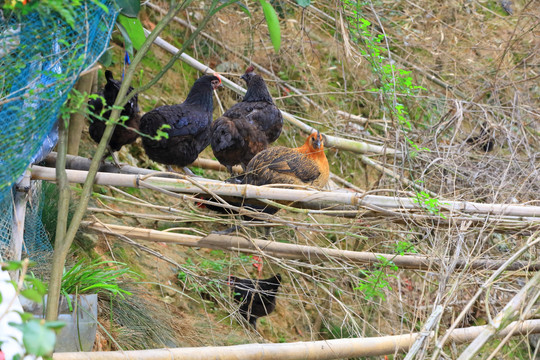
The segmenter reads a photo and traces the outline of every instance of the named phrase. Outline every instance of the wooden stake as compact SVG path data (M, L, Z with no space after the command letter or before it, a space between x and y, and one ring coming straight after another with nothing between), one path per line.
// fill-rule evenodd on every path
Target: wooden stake
M87 105L87 101L85 96L85 100L77 113L73 113L70 118L67 152L73 155L78 155L79 147L82 131L84 127L85 112ZM90 93L94 76L92 71L80 76L74 88L83 95Z

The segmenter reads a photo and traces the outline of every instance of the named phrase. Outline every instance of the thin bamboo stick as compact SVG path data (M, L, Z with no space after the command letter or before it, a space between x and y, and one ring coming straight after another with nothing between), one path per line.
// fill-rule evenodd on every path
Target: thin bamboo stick
M271 344L251 344L228 346L193 347L183 348L128 351L57 353L53 355L53 360L169 360L173 359L184 360L201 360L214 359L227 360L231 359L256 360L272 360L276 359L285 360L299 359L312 360L324 360L393 354L397 352L402 352L407 350L420 334L417 333L403 335L387 336L375 338L362 338L336 339L320 341ZM452 334L452 340L457 344L470 341L483 330L485 326L456 329ZM518 325L518 330L513 334L517 335L540 332L540 320L528 320ZM502 336L506 335L506 330L498 334Z
M317 263L337 259L354 263L371 264L379 263L381 258L392 261L400 268L427 270L437 270L444 261L437 258L415 255L401 255L322 248L315 246L301 245L256 239L249 239L238 236L211 234L205 237L118 225L108 224L103 225L91 222L85 222L81 225L90 230L131 237L142 240L156 242L168 242L190 247L201 247L250 253L254 251L263 251L274 256L293 259L300 259ZM478 260L458 259L456 263L456 269L462 269L466 268L473 269L494 270L499 268L506 261L488 260ZM507 268L508 271L526 269L530 271L540 270L540 263L522 263L515 262Z
M58 316L58 309L61 290L61 283L66 257L72 241L66 235L68 228L68 213L70 201L70 196L69 183L65 169L65 160L67 152L69 128L69 123L63 119L60 118L58 128L58 151L59 155L55 171L58 181L58 196L57 217L55 239L51 270L49 283L48 294L46 309L46 319L49 321L55 321Z
M359 153L373 152L373 153L390 155L399 154L396 150L382 146L370 144L363 142L346 139L324 134L325 140L325 144L330 147L334 147L343 150ZM299 128L303 131L309 134L316 130L316 129L302 122L291 114L284 111L280 110L284 119L293 125ZM209 67L201 63L187 54L184 53L180 55L180 59L189 65L204 73L211 73L216 72ZM222 84L232 90L239 94L244 95L247 91L242 87L222 76L221 75ZM154 43L172 54L178 53L178 49L166 41L159 37L157 37ZM149 31L145 29L145 34L149 34Z
M538 237L538 233L532 235L525 245L521 247L518 251L514 252L511 257L507 259L505 263L498 269L485 281L471 298L455 319L449 329L447 329L445 333L436 343L431 359L434 360L439 359L441 351L447 342L451 337L453 332L465 316L470 310L483 292L488 290L499 276L510 266L515 263L518 258L535 246L537 246L540 241Z
M195 194L206 193L200 188L203 186L219 196L232 196L256 199L266 199L280 201L299 201L303 202L320 201L326 201L336 204L352 205L359 208L365 206L374 211L379 211L391 209L395 212L407 210L422 210L422 206L415 202L415 198L396 197L373 195L364 195L352 192L285 189L267 186L257 186L241 184L232 184L200 178L193 178L189 180L124 174L98 173L96 177L96 184L139 188L158 187L168 191ZM519 220L530 221L532 225L540 221L540 206L533 206L509 204L487 204L462 201L440 200L442 210L447 210L452 215L459 213L520 217L525 217ZM56 175L54 169L40 166L32 166L32 179L38 179L50 181L56 181ZM66 170L70 183L84 183L88 172L76 170Z
M418 352L422 346L424 341L429 335L432 331L432 328L438 325L439 318L442 314L444 309L442 305L437 305L423 327L422 330L416 340L412 345L404 360L413 360Z

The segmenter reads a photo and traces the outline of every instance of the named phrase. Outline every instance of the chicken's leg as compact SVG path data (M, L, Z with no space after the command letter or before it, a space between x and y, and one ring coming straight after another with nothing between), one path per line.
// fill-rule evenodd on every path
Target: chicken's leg
M118 158L116 154L109 145L107 147L110 155L113 161L113 163L119 170L121 167L121 165Z
M193 176L195 175L188 167L184 167L182 168L186 175Z

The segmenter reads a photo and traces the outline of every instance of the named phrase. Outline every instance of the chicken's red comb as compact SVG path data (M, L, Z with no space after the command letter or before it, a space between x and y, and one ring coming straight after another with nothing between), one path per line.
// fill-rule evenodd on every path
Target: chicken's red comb
M246 73L250 73L254 71L254 66L250 65L246 70Z
M220 85L222 82L220 75L216 72L214 72L213 75L217 77L219 81Z

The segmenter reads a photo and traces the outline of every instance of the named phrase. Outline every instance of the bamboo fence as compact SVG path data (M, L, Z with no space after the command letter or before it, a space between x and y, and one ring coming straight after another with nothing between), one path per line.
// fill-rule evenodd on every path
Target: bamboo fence
M128 351L57 353L53 355L53 360L166 360L174 359L189 360L206 360L210 359L231 360L273 360L277 359L284 360L300 359L309 360L325 360L369 356L388 355L407 351L421 333L419 333L371 338L357 338L304 342L272 344L250 344L230 346L190 347L183 348ZM529 320L521 322L514 322L497 334L504 337L509 333L517 335L540 332L540 320ZM451 340L457 344L469 342L476 338L486 327L482 326L455 329L451 335Z
M399 268L425 270L438 270L448 259L415 255L401 255L333 249L315 246L301 245L234 236L217 234L210 234L205 237L111 224L103 224L91 222L84 222L80 225L89 230L128 237L146 241L171 243L191 247L200 247L248 253L261 252L277 257L293 259L299 259L315 263L327 261L341 260L353 263L370 264L380 263L381 258L394 262ZM456 269L476 269L495 270L504 265L506 261L456 259ZM505 270L512 271L522 270L535 271L540 270L540 263L530 263L516 262L507 266Z

